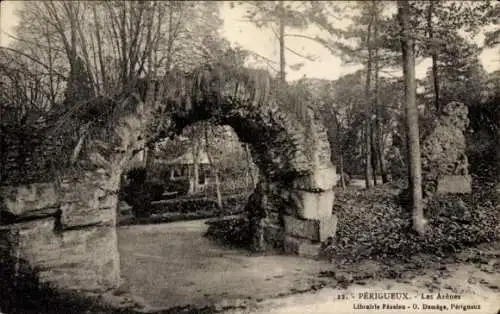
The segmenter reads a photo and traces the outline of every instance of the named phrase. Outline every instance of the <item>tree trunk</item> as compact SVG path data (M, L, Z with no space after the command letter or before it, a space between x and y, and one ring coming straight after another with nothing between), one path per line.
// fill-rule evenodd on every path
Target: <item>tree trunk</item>
M387 183L388 179L384 159L383 134L381 123L381 118L379 96L379 86L380 80L379 75L380 71L379 60L379 48L375 46L375 55L374 59L375 77L374 103L375 111L375 135L376 147L377 163L381 177L382 177L382 183ZM375 38L378 38L378 11L376 11L375 18L375 25L374 34Z
M7 160L6 139L4 133L0 133L0 184L4 178L2 177L6 174ZM4 103L0 101L0 131L4 131L2 130L3 120L3 111ZM0 9L0 15L1 13L1 7Z
M435 107L436 113L439 113L440 109L440 90L439 92L440 86L439 88L438 66L437 61L438 63L438 56L436 52L432 52L432 72L434 89L435 97Z
M373 14L368 25L366 43L368 51L368 56L366 70L365 100L365 144L366 148L365 153L365 177L366 189L369 189L374 186L371 180L373 175L373 170L371 165L372 161L371 146L371 87L372 57L371 36L373 20Z
M326 117L327 121L324 121L327 126L327 134L330 139L332 139L332 142L330 142L330 154L331 152L330 160L334 166L339 165L340 177L341 182L343 190L345 190L345 182L343 166L343 153L342 140L340 137L340 125L337 112L330 108L326 111L328 114Z
M379 70L377 62L375 68L375 105L374 103L376 117L375 122L374 135L376 147L375 149L377 158L377 165L379 169L380 174L382 178L382 183L387 183L388 179L385 165L384 156L383 134L382 130L380 113L379 102Z
M400 0L398 3L398 13L402 31L401 41L402 53L403 71L405 83L405 100L407 144L409 173L409 185L412 195L412 219L413 229L421 235L425 232L425 221L423 213L422 186L422 179L420 153L418 115L418 110L416 104L416 89L415 66L414 43L410 33L410 8L409 1L405 0Z
M496 193L497 207L498 209L498 204L500 204L500 128L496 127L496 132L497 136L495 140L496 142L496 167L497 165L496 174L496 183L495 187ZM500 122L500 110L497 110L497 123ZM499 93L500 92L500 88L497 87L497 93Z
M343 158L342 153L339 154L339 159L340 173L341 185L344 192L346 188L345 176L344 178L343 163Z
M377 184L377 170L378 160L377 151L375 145L374 134L374 130L372 129L370 133L370 137L371 137L370 141L371 157L371 165L372 169L373 181L374 186L378 185Z
M285 1L281 0L279 2L279 38L280 60L280 69L279 78L281 83L285 83L286 81L286 71L285 48L285 44L284 40L285 34L285 11L284 2Z
M102 85L103 90L104 90L106 95L110 92L108 87L108 83L106 71L106 65L103 54L102 43L100 32L100 21L98 17L96 9L96 5L95 4L92 6L93 10L94 22L96 23L95 32L97 44L98 56ZM96 77L98 76L96 72ZM97 63L96 66L97 68Z
M172 65L172 55L174 40L175 36L173 28L173 23L174 11L173 6L170 2L169 8L168 23L167 46L165 69L166 75L169 73Z
M389 180L385 164L384 155L384 150L382 136L381 131L378 131L377 140L377 146L378 152L377 157L378 155L378 161L380 172L382 179L382 183L386 183L390 181ZM382 129L379 126L378 130Z
M211 170L214 175L215 179L216 191L217 203L219 207L220 211L220 216L223 217L224 215L223 205L221 192L220 187L220 183L217 169L216 168L213 163L210 152L209 151L208 129L208 125L204 123L204 132L205 140L206 152L209 163Z
M245 169L245 189L248 193L251 189L250 188L250 172L251 170L248 164L248 158L247 161Z
M246 162L246 170L247 176L249 175L251 183L251 189L253 190L255 188L256 180L251 160L251 155L249 149L248 143L245 143L244 146Z
M330 106L324 109L322 113L323 119L324 125L325 123L330 149L330 159L333 165L337 165L338 159L337 161L338 149L340 142L341 144L341 139L339 139L339 128L338 113Z
M193 193L197 193L198 191L199 170L199 163L198 159L199 153L199 144L198 139L196 139L193 144L192 150L193 160ZM196 135L197 134L193 135L196 136Z
M83 147L84 142L88 133L89 128L91 125L90 121L89 123L80 128L79 133L80 133L78 142L73 151L71 159L71 164L75 164L80 154Z
M432 19L434 11L434 1L430 1L427 14L427 28L429 44L428 47L429 47L432 61L432 74L434 93L434 104L436 113L438 113L440 109L439 85L438 68L438 63L437 65L438 59L437 48L434 42L434 32L432 23Z

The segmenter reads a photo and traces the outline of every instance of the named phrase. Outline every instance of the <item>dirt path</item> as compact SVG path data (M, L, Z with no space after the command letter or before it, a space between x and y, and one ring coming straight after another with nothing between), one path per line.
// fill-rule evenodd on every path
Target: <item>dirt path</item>
M244 311L232 311L231 313L341 313L382 313L391 312L398 313L402 312L417 313L468 313L495 314L500 313L500 248L499 243L478 248L468 249L457 255L454 262L442 263L429 262L425 268L409 269L407 265L396 265L388 268L369 261L356 266L348 265L339 266L334 275L328 274L332 279L330 287L314 292L310 292L262 302L252 309L248 309ZM393 300L380 300L376 301L367 299L375 292L406 294L407 299ZM387 270L395 279L380 278L373 274L388 274ZM342 289L338 287L345 285L346 281L352 282ZM420 259L425 260L423 255Z
M122 274L127 281L132 293L141 298L153 308L168 308L189 305L200 307L218 304L222 307L241 306L301 291L306 291L319 282L318 272L331 270L331 264L297 257L277 255L271 256L250 256L247 251L220 247L202 236L206 229L205 220L197 220L165 224L122 227L118 229Z
M220 247L201 236L206 229L205 220L155 225L121 227L118 231L123 275L127 280L132 293L141 298L153 309L163 309L188 305L199 308L216 305L217 309L233 313L376 313L388 312L401 313L401 309L383 309L383 304L402 305L407 313L460 313L465 311L460 305L473 307L465 313L496 314L500 307L499 285L500 250L484 255L481 261L474 263L469 262L429 266L429 268L410 271L396 267L388 270L398 273L397 279L385 279L372 275L380 271L379 266L368 262L355 268L347 265L336 267L332 264L297 257L276 255L260 256L251 256L246 251ZM362 299L365 292L406 293L409 300L374 301ZM437 297L437 293L459 296L461 299L449 300L423 299L422 294ZM376 303L381 310L363 308Z

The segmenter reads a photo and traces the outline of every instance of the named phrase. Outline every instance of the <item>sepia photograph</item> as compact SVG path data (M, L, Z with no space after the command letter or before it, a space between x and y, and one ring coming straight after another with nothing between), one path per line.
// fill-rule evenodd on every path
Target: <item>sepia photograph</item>
M0 0L0 314L312 314L445 313L500 314L500 1L401 0L327 1L242 1L48 0L26 1Z

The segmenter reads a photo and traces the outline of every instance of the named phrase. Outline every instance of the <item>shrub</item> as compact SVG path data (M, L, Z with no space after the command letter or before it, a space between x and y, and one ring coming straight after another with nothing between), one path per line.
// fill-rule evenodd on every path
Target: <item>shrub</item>
M140 167L129 170L126 175L129 182L122 187L121 194L123 198L132 208L133 216L140 217L149 217L151 214L151 202L160 199L164 191L164 188L160 181L147 181L147 169Z
M251 243L251 238L249 230L249 220L245 217L227 218L215 220L208 222L209 226L205 235L205 236L214 240L220 243L228 245L233 245L239 247L249 248L249 244Z
M181 195L185 195L189 192L190 184L188 180L166 180L164 184L165 190L171 192L177 192Z

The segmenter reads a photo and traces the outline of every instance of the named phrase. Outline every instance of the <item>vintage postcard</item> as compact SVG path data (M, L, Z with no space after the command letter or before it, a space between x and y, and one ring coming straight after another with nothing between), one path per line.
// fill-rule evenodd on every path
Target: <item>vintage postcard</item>
M496 1L17 1L0 1L0 314L145 313L323 313L342 314L383 313L447 313L500 314L500 56L500 3Z

